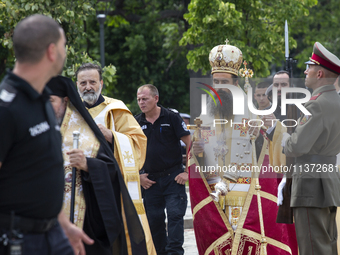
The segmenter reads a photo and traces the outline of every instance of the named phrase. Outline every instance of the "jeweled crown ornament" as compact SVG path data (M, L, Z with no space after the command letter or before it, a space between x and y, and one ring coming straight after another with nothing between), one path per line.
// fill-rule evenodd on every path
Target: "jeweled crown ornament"
M242 63L243 58L242 53L237 47L230 45L228 45L228 39L226 39L226 44L224 45L219 45L214 47L210 52L209 57L209 61L212 68L211 74L212 73L221 72L230 73L235 75L238 76L238 71Z
M251 69L247 69L247 62L245 61L242 63L244 64L244 68L241 68L239 71L239 73L241 77L245 77L245 82L244 89L247 94L248 92L248 88L252 87L251 86L249 82L249 77L250 79L253 75L253 71Z

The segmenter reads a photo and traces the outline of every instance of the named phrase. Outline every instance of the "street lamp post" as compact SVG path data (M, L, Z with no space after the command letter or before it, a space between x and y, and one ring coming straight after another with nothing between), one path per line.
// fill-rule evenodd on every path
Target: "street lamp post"
M105 53L104 36L104 23L106 19L106 14L98 14L97 17L97 19L100 25L100 49L101 63L102 69L105 65Z
M110 1L112 0L98 0L96 7L97 13L97 19L99 23L100 27L100 49L101 63L102 69L105 65L105 55L104 36L104 25L108 11L108 10L110 6Z

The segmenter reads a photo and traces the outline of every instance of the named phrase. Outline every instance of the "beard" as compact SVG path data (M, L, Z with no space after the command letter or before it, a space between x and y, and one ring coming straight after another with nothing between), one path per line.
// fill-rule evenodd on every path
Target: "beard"
M216 95L214 95L215 100L218 104L216 106L215 104L211 97L208 98L208 103L207 101L208 107L208 112L211 117L219 116L219 118L228 120L232 119L233 115L233 99L232 94L225 91L221 89L220 88L217 92L221 99L222 105L220 103Z
M89 90L84 90L82 93L78 88L78 92L83 100L87 103L92 106L93 105L96 103L101 93L101 89L100 88L97 92L93 89Z

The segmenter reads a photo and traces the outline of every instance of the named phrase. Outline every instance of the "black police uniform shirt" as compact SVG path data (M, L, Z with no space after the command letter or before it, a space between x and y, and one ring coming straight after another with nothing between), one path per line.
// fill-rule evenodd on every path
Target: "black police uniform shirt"
M145 119L145 114L141 113L135 117L147 138L147 150L145 163L143 169L148 173L152 173L161 172L182 163L182 155L181 151L180 138L187 135L190 135L190 131L188 131L185 123L182 119L179 114L175 113L160 106L161 110L160 115L153 125Z
M0 213L9 215L12 210L17 215L25 217L40 219L49 219L57 216L61 209L63 200L64 178L63 161L61 149L61 137L51 103L49 101L49 95L45 88L41 95L35 90L25 81L9 71L0 85L0 161L2 165L0 169Z

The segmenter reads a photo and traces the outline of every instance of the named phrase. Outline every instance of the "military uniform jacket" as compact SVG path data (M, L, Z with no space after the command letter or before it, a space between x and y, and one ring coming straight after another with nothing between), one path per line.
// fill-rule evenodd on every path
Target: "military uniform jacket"
M298 122L295 132L287 139L284 150L286 156L297 157L308 155L335 156L340 152L340 99L333 85L325 85L314 90L311 99L303 106L313 115L309 116L302 115ZM291 207L317 207L322 208L332 206L340 206L340 176L339 171L334 165L323 162L305 162L301 163L297 163L291 171L293 172L292 176L293 180L291 198Z

